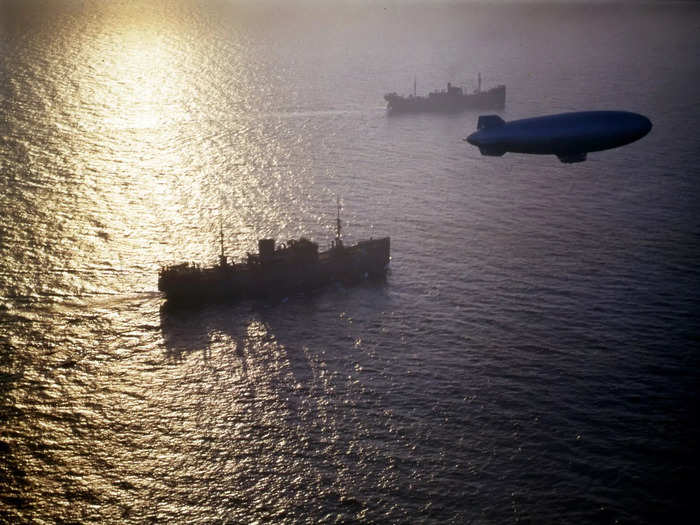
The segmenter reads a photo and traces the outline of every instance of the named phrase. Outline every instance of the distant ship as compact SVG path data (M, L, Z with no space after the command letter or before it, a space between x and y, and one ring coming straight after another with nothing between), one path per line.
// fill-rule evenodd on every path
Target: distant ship
M275 239L259 239L257 254L247 254L247 260L239 263L230 262L224 252L222 227L220 233L221 251L218 265L203 268L197 265L185 263L160 268L157 288L164 293L170 304L186 304L279 296L300 291L310 291L332 282L355 283L366 278L384 275L390 260L390 237L365 240L351 246L344 246L341 237L340 205L338 205L336 236L328 250L319 252L317 244L303 237L276 245Z
M416 84L414 79L414 94L406 96L401 96L394 92L386 94L384 97L388 104L387 108L390 113L439 112L454 113L469 110L500 109L505 108L505 101L506 89L505 85L499 85L483 92L481 88L481 75L478 74L478 88L472 94L464 94L462 87L453 86L448 82L446 91L434 91L425 96L416 96Z

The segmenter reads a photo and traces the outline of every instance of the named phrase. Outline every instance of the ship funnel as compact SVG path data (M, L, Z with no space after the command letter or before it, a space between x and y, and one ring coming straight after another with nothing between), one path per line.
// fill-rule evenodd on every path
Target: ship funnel
M274 254L275 246L275 239L259 239L258 244L258 248L259 256L263 259L267 258L271 258Z

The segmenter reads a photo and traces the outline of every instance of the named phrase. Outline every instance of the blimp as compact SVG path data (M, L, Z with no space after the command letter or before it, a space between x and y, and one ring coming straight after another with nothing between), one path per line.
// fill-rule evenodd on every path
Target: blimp
M476 131L463 140L478 147L482 155L491 156L502 156L507 152L546 155L556 155L562 163L585 162L588 153L615 148L631 143L647 135L652 127L651 121L643 115L625 111L583 111L528 118L507 122L497 115L483 115L479 117Z

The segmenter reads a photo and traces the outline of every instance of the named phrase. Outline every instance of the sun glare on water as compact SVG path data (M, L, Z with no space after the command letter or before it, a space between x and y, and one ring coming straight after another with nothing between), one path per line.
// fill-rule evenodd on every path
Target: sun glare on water
M186 117L181 103L185 89L178 71L177 57L167 45L165 36L138 26L132 26L107 34L101 35L89 50L90 55L87 60L88 67L94 70L94 83L88 83L81 97L87 106L99 111L103 124L114 129L135 129L154 128L170 120L177 120Z

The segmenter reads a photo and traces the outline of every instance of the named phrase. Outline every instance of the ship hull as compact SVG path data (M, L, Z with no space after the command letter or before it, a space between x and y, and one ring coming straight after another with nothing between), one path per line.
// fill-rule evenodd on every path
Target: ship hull
M386 238L364 241L347 248L335 248L318 254L318 258L311 261L285 261L255 266L240 264L201 268L190 267L173 272L164 271L160 273L158 286L170 304L185 305L259 298L282 297L291 293L312 291L333 282L352 284L370 277L384 276L390 258L390 240Z

